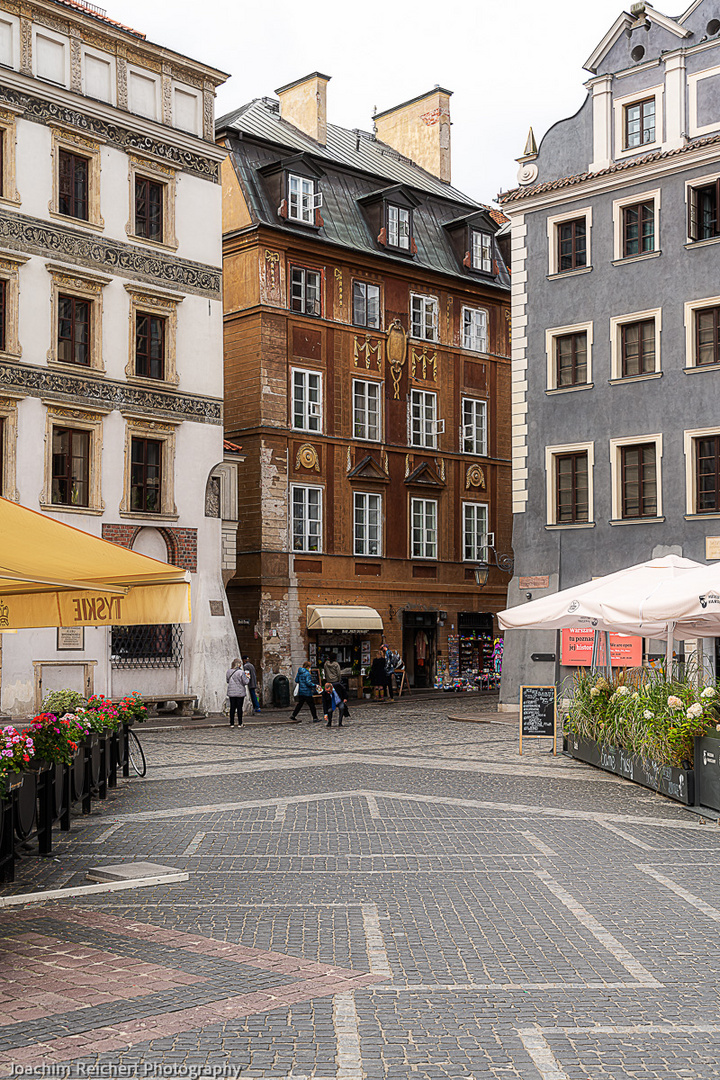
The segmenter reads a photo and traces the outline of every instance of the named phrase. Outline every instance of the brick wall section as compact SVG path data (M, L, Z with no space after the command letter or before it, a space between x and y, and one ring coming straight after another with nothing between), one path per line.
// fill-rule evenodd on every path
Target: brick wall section
M191 572L197 572L197 530L185 528L163 528L156 530L162 535L167 547L167 561L173 565ZM137 535L142 527L134 525L104 523L102 527L102 538L126 548L131 549Z

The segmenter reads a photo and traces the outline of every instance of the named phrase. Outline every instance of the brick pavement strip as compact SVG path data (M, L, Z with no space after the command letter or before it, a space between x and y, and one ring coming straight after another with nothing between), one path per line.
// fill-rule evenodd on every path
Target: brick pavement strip
M532 749L519 764L513 725L447 725L445 702L411 701L384 711L357 710L353 725L331 732L307 725L237 731L169 730L141 735L149 761L148 781L125 785L58 845L58 861L22 860L19 878L37 888L79 882L87 866L146 857L191 873L185 883L13 909L0 923L0 1076L13 1066L69 1065L68 1079L94 1067L123 1066L141 1076L163 1069L231 1065L248 1078L334 1080L630 1080L708 1080L720 1076L720 1028L716 1016L720 957L710 945L720 914L719 829L701 826L682 809L648 792ZM453 710L478 708L476 701L453 701Z

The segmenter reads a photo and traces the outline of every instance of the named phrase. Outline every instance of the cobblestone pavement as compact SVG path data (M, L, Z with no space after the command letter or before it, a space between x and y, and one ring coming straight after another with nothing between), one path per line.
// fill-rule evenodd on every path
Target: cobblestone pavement
M0 1076L24 1069L27 1075L121 1075L200 1075L209 1068L248 1078L343 1080L513 1080L709 1080L720 1075L720 1015L718 1004L720 909L719 830L659 796L534 745L518 757L515 725L492 713L487 724L451 723L447 715L478 714L482 703L470 697L354 709L351 724L330 730L323 725L140 732L149 765L147 779L125 783L92 816L74 818L71 836L58 839L54 859L23 858L15 891L83 885L88 868L132 860L157 862L190 873L186 883L7 907L0 921Z

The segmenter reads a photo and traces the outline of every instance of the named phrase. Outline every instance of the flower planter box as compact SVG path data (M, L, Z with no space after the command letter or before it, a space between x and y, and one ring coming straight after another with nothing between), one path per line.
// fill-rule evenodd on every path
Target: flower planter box
M28 766L28 770L37 773L45 772L55 767L55 763L45 759L36 758L32 758Z
M685 805L695 805L695 770L687 770L646 761L636 755L630 754L616 747L601 744L589 739L568 735L566 742L568 751L572 757L651 789Z
M0 798L10 798L15 791L22 787L24 781L24 777L23 773L9 773L0 777Z

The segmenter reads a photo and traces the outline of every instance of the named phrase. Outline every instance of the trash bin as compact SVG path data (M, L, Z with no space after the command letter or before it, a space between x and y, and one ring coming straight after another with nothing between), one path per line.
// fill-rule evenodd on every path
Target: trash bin
M272 695L273 697L273 703L276 708L287 708L290 704L290 692L289 681L287 677L283 675L276 675L273 681Z

